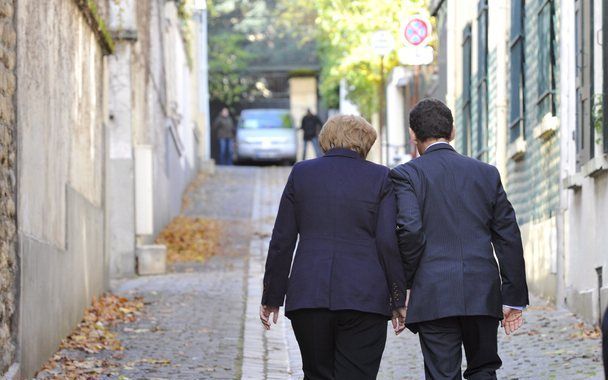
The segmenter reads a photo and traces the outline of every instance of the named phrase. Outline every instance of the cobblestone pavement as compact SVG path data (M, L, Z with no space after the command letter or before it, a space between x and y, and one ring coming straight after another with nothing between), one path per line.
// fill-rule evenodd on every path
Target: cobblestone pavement
M261 328L258 316L264 263L271 231L279 200L289 169L272 167L260 168L220 168L191 193L187 214L223 220L227 227L223 254L213 257L203 265L183 264L175 267L175 273L159 276L141 277L116 284L115 292L126 295L143 295L146 303L145 312L138 322L117 328L117 332L126 349L119 360L121 366L114 378L127 379L302 379L301 360L289 321L281 315L278 325L266 332ZM500 330L500 351L504 364L498 375L499 379L601 379L600 341L596 338L584 338L576 318L566 311L556 310L533 298L533 306L525 313L526 325L514 336L508 337ZM423 365L417 336L406 332L396 338L389 328L388 340L378 379L423 379Z
M190 205L185 214L223 220L225 232L222 255L215 256L203 265L179 264L174 269L178 272L161 276L141 277L118 284L116 291L128 295L143 295L146 302L145 313L139 321L119 329L119 337L126 349L120 363L123 367L117 377L133 379L236 379L241 377L243 358L243 333L247 284L246 280L251 234L251 217L256 176L261 172L257 168L233 167L219 169L190 194Z
M598 338L585 337L577 319L569 311L557 310L538 298L532 297L532 306L524 313L525 323L521 330L509 337L499 329L499 353L503 361L503 366L498 372L498 379L528 379L532 380L547 379L563 380L584 379L603 379L600 342ZM401 379L424 379L424 372L422 358L419 348L418 336L407 331L398 337L389 335L378 378L386 380ZM467 367L463 364L463 371Z

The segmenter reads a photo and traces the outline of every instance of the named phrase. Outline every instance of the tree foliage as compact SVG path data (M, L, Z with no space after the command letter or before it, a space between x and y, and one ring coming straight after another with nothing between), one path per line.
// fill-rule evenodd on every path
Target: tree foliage
M211 98L230 106L242 100L253 101L257 96L268 97L274 95L267 87L265 74L274 71L280 72L292 69L310 69L318 66L314 47L299 45L293 38L302 36L298 33L299 24L277 23L277 9L275 0L208 0L209 19L209 69Z
M404 22L409 15L426 12L426 0L407 0L401 1L384 0L279 0L280 22L305 25L307 17L315 17L314 28L304 33L303 42L310 38L316 39L321 63L320 92L329 107L335 107L338 103L338 88L342 79L346 80L349 92L348 98L359 106L362 113L369 117L377 109L380 80L380 57L375 55L371 47L371 37L374 32L380 30L389 30L393 35L396 47L401 44L400 31ZM388 72L398 64L397 55L395 51L384 58L385 71Z
M238 102L241 98L246 97L254 90L251 80L242 75L244 71L255 56L245 48L247 43L246 35L242 33L235 33L235 29L244 19L244 11L235 0L212 1L208 0L207 4L209 15L209 49L208 53L209 67L209 90L211 98L230 106Z

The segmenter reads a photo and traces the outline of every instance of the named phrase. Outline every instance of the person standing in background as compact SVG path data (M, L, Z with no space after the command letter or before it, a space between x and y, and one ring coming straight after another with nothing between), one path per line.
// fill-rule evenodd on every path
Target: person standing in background
M230 116L228 108L224 107L221 111L220 115L216 118L213 124L213 128L216 132L219 145L219 165L232 165L233 147L233 143L235 136L235 128L233 120Z
M321 130L322 124L321 120L317 116L312 113L310 109L307 109L307 113L303 118L301 122L301 128L304 132L303 160L307 159L306 158L306 152L308 143L312 143L315 152L316 158L322 155L319 144L318 137L319 131Z

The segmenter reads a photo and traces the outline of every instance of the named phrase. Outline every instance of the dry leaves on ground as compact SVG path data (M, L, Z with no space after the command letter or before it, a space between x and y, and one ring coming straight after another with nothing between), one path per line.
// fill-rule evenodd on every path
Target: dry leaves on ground
M100 360L90 357L80 360L71 356L66 356L69 351L79 351L89 354L99 353L104 350L113 351L120 351L124 349L119 341L109 329L119 323L130 323L137 319L143 307L143 299L139 297L131 300L110 294L94 299L91 306L85 310L83 319L72 333L61 342L59 353L55 354L43 367L37 377L47 379L96 379L98 375L106 373L114 366L107 360Z
M596 326L590 327L583 322L575 323L575 332L569 336L572 339L601 339L601 330Z
M216 254L220 246L221 226L219 222L215 220L182 216L178 216L161 232L156 240L156 243L167 245L167 260L170 262L203 261Z

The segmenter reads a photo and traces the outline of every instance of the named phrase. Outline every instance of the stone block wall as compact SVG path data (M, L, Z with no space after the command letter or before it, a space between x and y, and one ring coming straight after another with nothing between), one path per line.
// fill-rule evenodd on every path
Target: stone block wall
M13 0L0 0L0 378L8 371L16 356L16 324L14 320L16 305L17 279L16 236L16 214L15 210L16 190L16 134L14 96L16 84L14 76L16 48L16 37L13 18L14 12Z

